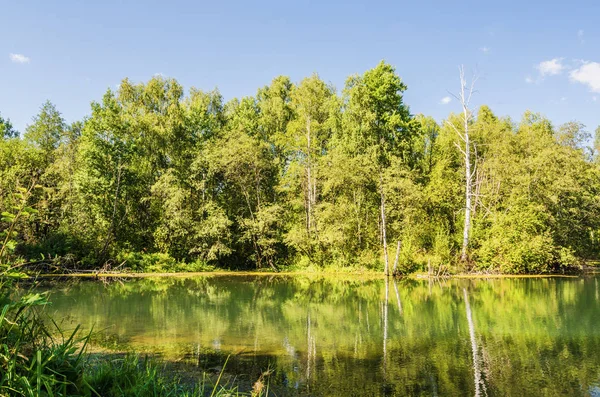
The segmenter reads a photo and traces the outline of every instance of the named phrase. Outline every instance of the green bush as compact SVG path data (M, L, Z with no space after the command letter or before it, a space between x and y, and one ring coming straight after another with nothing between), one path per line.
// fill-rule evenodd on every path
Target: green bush
M117 262L123 265L123 269L129 269L133 271L142 272L164 273L169 272L197 272L214 270L215 268L200 260L187 263L178 261L166 253L146 253L135 251L122 251L117 256Z
M556 251L553 240L546 226L547 216L543 208L526 203L521 205L516 204L513 208L508 211L496 213L493 218L490 226L479 240L479 247L476 251L474 257L477 270L488 270L511 274L538 273L547 273L554 270L555 260L554 252Z

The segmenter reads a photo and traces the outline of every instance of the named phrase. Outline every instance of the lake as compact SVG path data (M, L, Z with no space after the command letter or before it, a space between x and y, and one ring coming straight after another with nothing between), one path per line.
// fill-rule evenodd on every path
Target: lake
M366 279L354 277L256 276L217 276L148 278L106 283L82 280L46 283L38 288L49 291L52 304L47 311L69 329L80 323L86 329L94 329L94 345L102 349L159 354L165 360L181 363L191 371L219 371L228 355L227 372L235 375L242 388L257 379L263 371L270 370L269 382L279 395L343 396L414 395L600 395L600 277L555 278L452 279L443 281Z

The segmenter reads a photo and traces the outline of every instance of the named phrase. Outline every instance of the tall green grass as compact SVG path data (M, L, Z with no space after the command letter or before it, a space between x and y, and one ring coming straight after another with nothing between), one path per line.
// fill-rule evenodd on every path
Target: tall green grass
M42 317L40 309L48 303L45 296L32 293L16 298L11 297L13 281L7 277L0 279L0 395L45 396L62 396L84 394L87 389L83 376L85 361L84 353L87 338L77 338L78 328L68 335L62 334L55 323L50 322L55 329L50 329Z
M263 387L259 389L255 386L254 390L247 393L239 392L236 387L221 383L223 370L214 384L205 376L194 386L179 383L177 379L169 379L162 374L164 366L159 363L146 358L142 360L137 355L129 355L121 358L103 361L86 378L94 392L104 397L132 396L137 397L170 397L174 396L195 397L213 397L264 396L268 395L268 391ZM257 383L262 382L262 378Z

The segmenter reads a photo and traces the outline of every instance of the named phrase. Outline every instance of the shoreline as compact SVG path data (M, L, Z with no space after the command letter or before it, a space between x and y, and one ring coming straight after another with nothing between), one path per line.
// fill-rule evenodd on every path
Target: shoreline
M71 278L86 279L139 278L169 278L214 277L232 276L237 277L286 277L295 276L318 277L340 277L354 279L358 278L377 279L386 279L385 275L379 272L363 271L344 271L340 272L330 271L284 271L280 272L236 271L221 271L191 272L178 272L140 273L134 272L112 273L65 273L57 274L47 273L34 276L29 276L28 279L48 279ZM413 279L417 280L440 279L491 279L514 278L579 278L588 275L600 274L600 269L573 274L490 274L464 273L440 277L430 276L426 273L417 273L399 277L389 277L397 279Z

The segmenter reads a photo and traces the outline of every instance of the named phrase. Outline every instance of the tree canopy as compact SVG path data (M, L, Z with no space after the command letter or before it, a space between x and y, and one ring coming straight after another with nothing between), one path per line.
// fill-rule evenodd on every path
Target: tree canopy
M556 272L600 256L600 171L598 159L598 129L594 142L583 125L574 121L558 127L539 114L527 111L520 122L495 115L489 107L481 106L468 121L471 149L468 155L473 171L470 211L471 223L468 261L459 262L465 213L465 158L461 153L460 114L450 114L443 123L425 115L413 115L403 98L407 87L392 65L382 62L362 74L349 77L341 93L315 74L296 83L281 75L252 96L225 102L217 90L206 92L193 88L187 91L175 80L158 76L143 84L124 79L116 91L109 89L85 119L69 125L51 102L45 102L21 138L8 119L0 118L0 263L50 260L58 267L96 268L108 265L140 270L172 269L194 270L208 266L241 269L279 269L296 266L328 266L382 269L388 258L397 256L400 273L442 265L455 269L513 273L539 273Z

